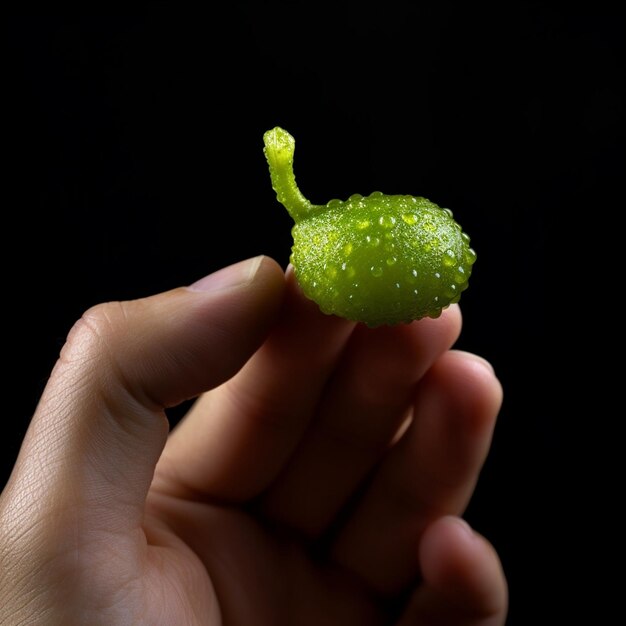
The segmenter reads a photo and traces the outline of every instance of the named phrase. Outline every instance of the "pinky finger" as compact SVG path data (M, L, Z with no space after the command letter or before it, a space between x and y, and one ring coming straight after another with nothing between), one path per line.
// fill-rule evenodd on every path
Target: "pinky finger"
M422 535L419 548L419 555L422 583L410 599L404 614L396 626L504 626L506 618L508 595L505 577L495 549L481 536L477 534L460 518L446 516L431 524Z

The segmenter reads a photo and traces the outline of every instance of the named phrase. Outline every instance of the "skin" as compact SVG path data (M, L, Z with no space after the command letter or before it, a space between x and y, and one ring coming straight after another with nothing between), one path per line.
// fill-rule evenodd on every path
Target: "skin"
M0 624L96 625L326 625L349 626L416 625L495 626L504 624L507 600L506 582L494 548L459 518L469 499L488 450L502 392L490 366L479 357L450 349L462 326L457 304L439 318L373 330L323 313L301 293L290 269L286 275L272 259L260 257L225 268L193 285L140 300L99 305L89 310L72 329L33 418L11 478L0 498ZM180 425L169 436L164 409L202 394Z

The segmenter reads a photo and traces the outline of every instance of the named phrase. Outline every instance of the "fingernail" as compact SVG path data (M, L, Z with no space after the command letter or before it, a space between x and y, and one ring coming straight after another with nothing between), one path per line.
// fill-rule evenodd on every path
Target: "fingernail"
M492 374L496 374L494 368L490 362L484 358L478 355L471 352L459 351L460 352L470 359L481 365Z
M495 371L493 365L486 359L478 355L473 354L474 358L474 359L489 371L490 373L495 374Z
M455 524L466 533L469 538L475 538L475 534L473 530L469 524L462 518L451 516L449 516L450 521Z
M258 270L265 256L261 255L260 256L240 262L219 270L200 279L188 287L189 290L206 292L217 291L243 285L252 281Z
M454 515L446 515L446 521L456 527L471 539L476 539L476 534L470 525L461 517L457 517Z

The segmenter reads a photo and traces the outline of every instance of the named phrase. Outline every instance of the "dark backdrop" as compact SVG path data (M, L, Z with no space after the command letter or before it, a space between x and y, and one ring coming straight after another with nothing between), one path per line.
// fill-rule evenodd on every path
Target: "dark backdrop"
M556 624L571 599L564 583L569 548L561 538L564 510L563 416L553 408L546 380L558 357L546 330L558 277L545 260L548 220L583 202L602 200L624 164L617 147L623 92L619 54L623 29L615 13L596 7L555 11L533 2L505 2L486 12L469 3L390 2L339 10L340 2L235 2L217 12L188 12L160 2L134 14L66 17L21 16L10 20L7 35L9 68L4 80L6 151L9 161L4 207L5 363L10 368L5 388L0 487L8 475L36 402L69 328L84 309L100 301L138 297L185 284L228 263L265 252L286 265L290 246L290 220L273 195L262 150L262 132L278 124L297 137L296 171L301 189L314 203L375 190L422 195L453 210L479 254L470 285L462 300L465 324L458 347L480 353L493 362L504 385L505 400L491 453L467 516L500 550L511 588L511 624Z

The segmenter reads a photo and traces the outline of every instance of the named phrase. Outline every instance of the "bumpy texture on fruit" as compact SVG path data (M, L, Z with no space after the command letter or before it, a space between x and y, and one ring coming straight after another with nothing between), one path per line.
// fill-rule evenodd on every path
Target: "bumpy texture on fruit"
M290 259L297 279L307 297L315 301L323 312L362 322L371 327L410 322L427 316L435 318L450 304L459 301L461 293L466 288L477 255L469 245L469 238L454 219L450 210L441 208L425 198L406 195L386 195L376 191L365 197L355 193L346 201L332 200L325 205L313 205L299 192L293 172L294 138L283 129L277 127L264 134L265 154L269 164L273 188L295 222L292 232L294 242Z

